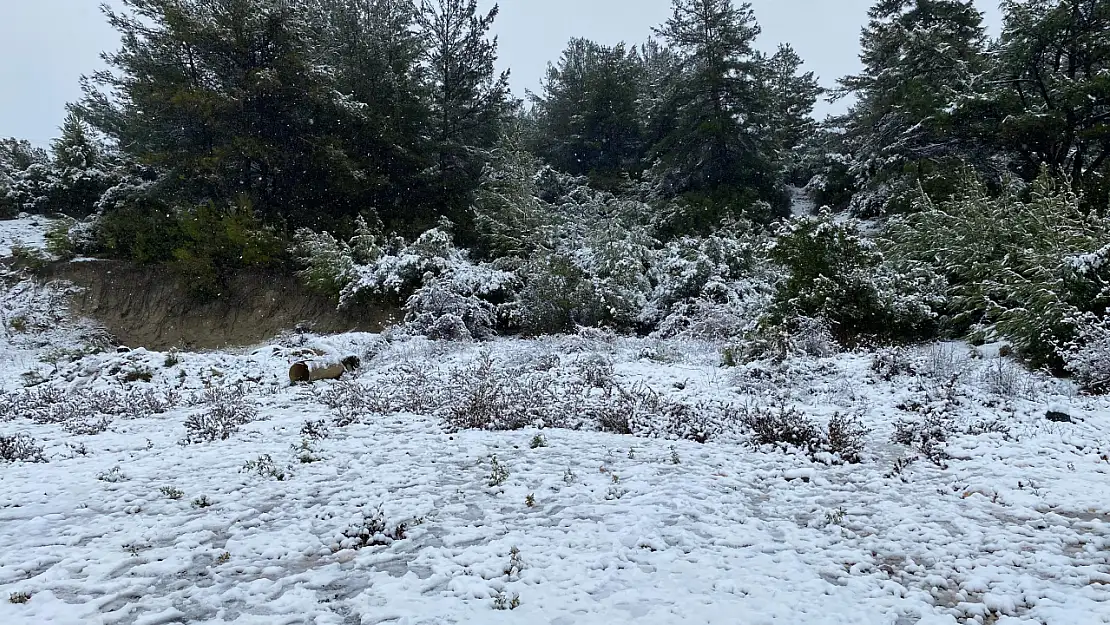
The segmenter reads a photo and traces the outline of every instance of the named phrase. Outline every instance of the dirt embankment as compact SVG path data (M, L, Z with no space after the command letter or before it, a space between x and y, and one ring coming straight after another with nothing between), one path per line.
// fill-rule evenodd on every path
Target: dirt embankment
M140 267L118 261L84 261L53 264L40 271L44 280L68 280L82 289L72 297L70 308L72 314L89 317L101 323L123 345L160 350L172 348L207 349L257 344L300 325L320 334L353 331L379 331L393 318L400 317L400 310L388 307L375 308L360 307L358 311L338 311L333 300L307 289L293 277L262 271L245 272L235 277L222 297L214 301L202 301L190 294L181 277L162 267Z

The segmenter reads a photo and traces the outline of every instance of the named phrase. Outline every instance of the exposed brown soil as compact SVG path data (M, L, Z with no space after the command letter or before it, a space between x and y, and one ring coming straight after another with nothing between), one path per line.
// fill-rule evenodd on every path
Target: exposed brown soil
M140 267L117 261L98 260L51 264L39 272L44 280L68 280L82 289L72 297L70 308L72 314L89 317L99 322L123 345L159 350L174 348L205 349L255 345L300 325L320 334L350 331L378 331L401 313L396 308L363 306L356 311L338 311L334 301L308 289L291 276L261 271L244 272L233 279L219 299L205 302L191 295L179 275L161 267Z

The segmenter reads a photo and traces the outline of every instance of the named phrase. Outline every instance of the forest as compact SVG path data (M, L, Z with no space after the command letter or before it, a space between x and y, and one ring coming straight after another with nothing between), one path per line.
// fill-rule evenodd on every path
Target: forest
M59 258L98 257L169 266L190 280L199 298L217 298L229 277L249 266L293 272L346 308L386 300L403 305L408 329L434 339L483 339L496 335L538 336L597 326L632 335L708 337L735 341L724 357L738 361L805 352L826 338L846 347L963 338L976 342L1005 340L1031 367L1069 374L1090 391L1110 388L1110 0L1004 0L1002 33L992 38L969 0L877 0L859 37L862 69L825 91L788 42L769 55L754 45L761 32L750 4L724 0L674 0L670 17L638 42L608 44L574 38L549 66L539 93L511 94L490 32L499 10L480 11L476 0L124 0L122 11L104 10L123 43L103 55L108 68L86 78L49 150L15 138L0 143L0 213L65 215L48 233L49 252ZM817 121L812 112L820 97L850 102L847 112Z

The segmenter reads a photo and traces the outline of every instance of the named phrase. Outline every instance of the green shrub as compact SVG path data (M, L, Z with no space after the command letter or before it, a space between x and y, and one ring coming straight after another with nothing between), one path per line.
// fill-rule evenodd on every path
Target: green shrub
M1027 197L1011 188L994 198L977 178L966 174L961 190L949 200L933 203L926 195L920 198L920 212L893 222L887 232L892 257L935 270L947 279L948 313L955 330L981 338L1006 337L1033 366L1062 367L1061 353L1076 336L1078 321L1088 312L1102 317L1110 304L1110 266L1101 255L1110 238L1110 220L1083 211L1081 197L1045 170L1034 183Z
M940 303L941 283L935 275L921 268L896 267L886 262L874 242L860 235L858 223L849 219L840 221L826 213L816 216L795 218L781 227L770 251L770 258L785 268L785 275L778 287L768 322L776 326L793 317L820 318L830 322L832 332L840 341L868 337L890 340L904 340L928 336L935 328L934 306Z

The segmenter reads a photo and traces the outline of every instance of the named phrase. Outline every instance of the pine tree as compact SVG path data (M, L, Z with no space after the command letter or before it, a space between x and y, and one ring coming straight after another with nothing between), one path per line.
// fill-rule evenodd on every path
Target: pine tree
M28 141L11 138L0 140L0 216L13 217L23 211L35 211L45 199L45 186L51 184L51 170L49 156L46 151L31 145Z
M1110 3L1103 0L1008 0L1003 2L1004 26L995 54L997 61L989 83L996 88L989 95L990 106L978 112L983 124L983 136L1012 156L1013 168L1028 181L1036 176L1042 165L1068 175L1076 189L1083 188L1086 205L1104 210L1110 193L1110 66Z
M417 7L412 0L328 0L320 35L329 41L338 90L355 105L350 108L350 121L345 125L341 136L346 151L357 164L360 172L359 191L363 206L376 208L380 217L394 229L405 231L408 223L432 220L427 201L421 201L421 172L431 165L427 137L431 122L430 96L421 62L424 43L416 25Z
M164 170L173 195L193 204L211 200L219 204L243 197L264 219L298 225L317 224L359 209L349 192L359 180L359 173L337 139L356 104L340 99L313 27L318 21L317 4L299 5L281 0L207 0L199 3L176 0L123 0L124 11L105 10L111 25L121 34L122 48L104 56L109 68L85 80L86 96L74 110L91 125L111 138L129 158Z
M851 170L860 193L853 199L853 208L863 214L874 214L906 207L919 181L925 181L938 170L950 170L948 160L966 155L967 132L952 127L954 119L950 111L965 98L973 97L986 63L986 37L981 16L971 0L880 0L869 11L870 20L861 37L863 72L842 78L837 96L853 94L859 99L845 120L845 151L854 155Z
M65 119L61 128L61 134L51 145L53 160L51 166L54 181L50 195L50 210L75 217L82 217L93 213L103 193L119 180L115 164L109 161L107 152L92 134L91 130L76 113L70 112Z
M765 64L766 76L764 80L770 102L769 123L773 133L775 146L783 156L791 182L803 184L807 181L790 174L799 168L802 155L800 151L802 143L816 135L817 123L812 116L817 99L823 92L813 72L800 72L804 61L789 44L781 44L775 54L768 58Z
M641 64L635 50L628 50L624 44L608 47L583 39L572 39L556 65L549 65L541 96L533 96L542 139L537 148L538 153L557 169L576 175L590 174L596 179L613 179L638 167L641 154L642 134L638 117L639 75Z
M89 128L75 113L70 112L66 117L61 128L61 136L52 143L51 148L55 164L60 168L89 169L97 165L100 158L100 149L90 136Z
M679 73L668 108L674 113L675 125L654 147L653 153L665 163L677 177L679 189L709 198L709 204L719 206L726 204L751 205L755 199L774 200L784 209L779 193L774 141L766 129L768 106L761 81L762 73L761 60L754 48L754 41L760 31L749 3L734 6L731 0L674 0L672 16L655 33L679 54ZM711 210L704 218L712 223L717 215Z
M487 36L499 12L497 4L484 14L478 13L477 0L422 0L417 21L425 41L425 63L432 104L431 134L435 155L435 192L437 199L460 228L460 235L466 236L470 227L469 206L485 161L485 152L497 142L502 122L513 107L509 97L508 72L496 73L497 41Z

